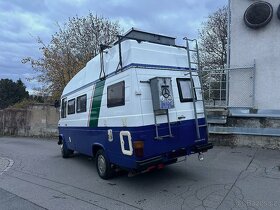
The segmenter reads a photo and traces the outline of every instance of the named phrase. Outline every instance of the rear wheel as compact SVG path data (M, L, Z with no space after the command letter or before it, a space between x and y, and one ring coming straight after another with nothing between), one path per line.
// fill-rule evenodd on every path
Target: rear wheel
M73 150L68 149L64 142L61 144L61 154L63 158L67 158L71 156L74 152Z
M96 156L96 165L97 171L99 175L102 179L107 179L111 178L113 173L113 168L112 170L111 165L108 158L107 157L103 149L101 149L97 151Z

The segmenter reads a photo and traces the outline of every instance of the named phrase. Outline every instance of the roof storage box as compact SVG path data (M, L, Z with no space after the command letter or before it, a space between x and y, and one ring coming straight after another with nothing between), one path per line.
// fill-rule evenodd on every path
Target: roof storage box
M150 42L155 43L166 45L175 45L175 40L176 38L159 34L156 34L139 30L134 28L133 28L127 32L123 37L123 40L128 39L133 39L141 41L146 41Z

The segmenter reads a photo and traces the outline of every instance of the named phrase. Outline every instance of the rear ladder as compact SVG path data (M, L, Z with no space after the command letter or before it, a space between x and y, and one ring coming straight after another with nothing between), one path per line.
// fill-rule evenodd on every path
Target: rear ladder
M163 112L159 112L154 110L154 118L156 131L156 135L155 139L159 140L163 140L161 139L168 137L173 137L172 131L171 130L171 126L170 122L169 113L168 109L164 110L161 111ZM159 133L159 128L157 128L161 125L159 124L158 124L157 120L157 116L161 116L159 115L166 115L167 119L168 127L168 133L169 133L168 135L160 136Z
M195 142L205 141L204 137L203 139L201 133L201 128L206 128L206 134L208 138L208 127L205 108L204 100L204 96L202 88L201 72L199 59L199 55L198 44L196 39L189 39L186 37L183 39L186 40L186 48L187 52L189 69L188 68L188 73L190 77L191 81L191 92L193 100L192 99L193 104L196 132L196 138ZM196 100L195 101L196 90L200 90L202 93L202 99ZM198 115L202 115L203 114L205 118L205 124L200 124L198 119ZM195 102L198 102L201 101L203 105L203 110L199 112L197 110L197 103ZM199 77L200 87L196 87L194 84L194 77ZM195 65L197 70L197 73L193 73L192 66ZM194 49L190 44L194 44L192 46L194 45Z

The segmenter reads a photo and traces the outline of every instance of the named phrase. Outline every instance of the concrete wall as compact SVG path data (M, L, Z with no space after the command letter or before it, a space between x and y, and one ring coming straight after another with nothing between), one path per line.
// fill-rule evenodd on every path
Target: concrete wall
M0 110L0 135L5 135L28 136L37 136L46 137L57 136L58 134L57 126L59 118L59 113L58 109L54 108L53 106L45 105L33 105L26 109L10 109Z
M244 117L242 116L238 117L232 116L228 116L226 123L220 124L212 124L209 128L210 140L217 145L232 146L242 146L259 147L271 149L280 149L280 118L258 117L260 116L250 117Z
M276 109L280 110L280 96L279 92L280 70L280 21L277 17L277 9L279 5L279 0L265 0L272 4L274 12L271 22L263 28L255 29L248 28L243 21L243 16L245 11L250 5L257 1L251 0L230 0L230 9L231 13L230 24L230 48L229 55L230 67L243 66L252 66L256 61L255 86L255 108L260 109ZM229 95L242 95L242 91L245 92L247 87L242 87L242 81L236 79L236 82L229 85ZM234 105L235 98L229 97L229 106ZM231 79L239 78L242 76L232 74Z

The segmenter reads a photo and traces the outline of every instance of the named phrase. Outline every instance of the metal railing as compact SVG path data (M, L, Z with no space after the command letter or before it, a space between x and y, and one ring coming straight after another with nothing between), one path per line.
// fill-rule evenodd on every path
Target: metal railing
M255 64L254 66L244 67L231 68L221 69L211 69L202 71L202 80L205 103L206 107L236 107L253 108L255 104Z

